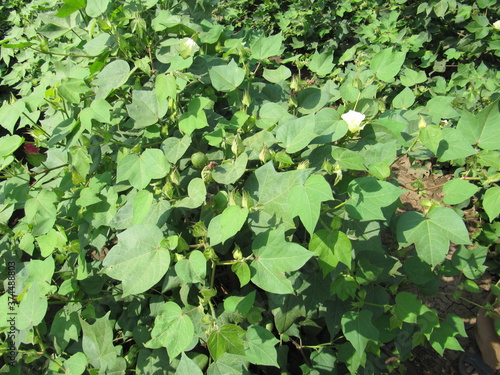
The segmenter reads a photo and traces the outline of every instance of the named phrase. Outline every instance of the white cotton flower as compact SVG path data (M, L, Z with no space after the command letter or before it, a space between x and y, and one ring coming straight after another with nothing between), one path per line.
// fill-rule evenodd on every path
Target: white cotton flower
M191 56L200 49L196 42L193 39L189 38L185 38L179 47L179 54L185 59L186 59Z
M364 126L365 125L361 126L360 125L365 118L366 116L363 114L356 111L350 110L349 111L341 116L342 119L348 124L348 128L350 132L354 133L358 132L364 128Z
M497 21L492 24L494 25L492 25L495 30L500 30L500 20L497 20Z

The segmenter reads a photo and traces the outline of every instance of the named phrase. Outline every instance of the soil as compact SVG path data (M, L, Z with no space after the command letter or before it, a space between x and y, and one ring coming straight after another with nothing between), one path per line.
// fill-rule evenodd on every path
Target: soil
M490 291L490 286L498 281L498 275L491 275L487 272L475 281L480 289L480 293L471 293L458 289L461 282L458 277L442 277L438 293L434 296L423 297L423 302L430 308L436 309L440 318L444 318L447 314L452 313L463 319L468 337L457 338L464 352L479 353L474 337L474 331L479 305L483 305ZM412 165L408 157L402 157L393 165L392 174L408 192L400 197L403 206L399 212L415 211L424 212L426 208L425 203L430 200L441 202L443 197L442 187L448 181L454 178L451 174L433 173L431 163L423 164L418 162ZM444 355L439 355L431 346L414 348L414 358L403 363L404 367L392 373L396 375L400 374L417 375L435 375L439 374L454 375L459 374L459 361L463 351L445 350ZM465 211L465 219L468 230L471 234L479 229L478 220L472 208ZM457 300L452 296L455 291L460 291L462 299ZM451 244L448 260L452 255L456 248Z

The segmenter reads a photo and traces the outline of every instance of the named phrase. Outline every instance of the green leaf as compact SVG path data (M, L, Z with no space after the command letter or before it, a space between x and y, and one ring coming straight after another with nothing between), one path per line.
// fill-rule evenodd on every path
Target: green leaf
M283 38L283 35L280 33L269 37L261 36L252 43L250 47L251 53L251 57L255 59L262 60L274 56L280 55Z
M203 109L211 102L209 99L202 97L196 97L189 102L188 107L188 111L182 114L179 119L179 128L182 132L188 136L192 134L196 129L201 129L207 127L208 123L206 115Z
M166 158L162 151L158 149L146 149L141 155L133 154L129 154L124 157L118 162L117 173L117 182L128 180L132 186L139 190L144 189L152 179L159 179L165 177L170 170L170 167Z
M110 3L110 0L87 0L86 11L86 12L89 17L96 18L105 13Z
M243 262L240 262L236 263L231 266L231 270L236 274L239 280L241 288L242 287L244 286L250 282L251 276L251 272L249 267L247 263Z
M242 339L246 332L240 327L234 324L225 324L211 333L208 339L208 348L212 357L216 361L221 358L223 354L228 353L242 355L244 355L245 351L243 341Z
M66 370L66 374L71 375L79 375L83 374L86 369L88 365L88 361L86 355L81 352L77 352L71 356L71 357L64 361L64 369Z
M457 125L457 130L461 131L467 141L471 144L476 144L481 148L485 150L499 150L500 146L498 140L500 137L500 127L497 125L500 121L500 101L498 100L485 108L475 116L469 113L464 111Z
M261 106L259 112L259 116L256 122L256 126L262 129L268 129L277 123L290 119L295 118L290 114L289 114L286 108L278 104L270 102L268 102Z
M309 250L314 252L318 257L318 262L324 277L336 268L339 262L343 263L349 268L351 268L352 254L352 246L350 240L343 232L337 231L328 231L323 229L317 231L313 234L309 243Z
M339 165L343 171L352 170L366 170L364 165L365 161L363 157L357 152L343 148L339 147L335 147L332 151L331 155ZM345 124L346 129L348 124Z
M47 190L41 190L36 197L28 199L25 204L25 219L27 223L33 225L32 234L35 236L46 234L52 227L55 223L57 218L57 210L54 204L57 202L57 197L54 192Z
M201 178L194 178L189 182L188 189L188 197L182 199L176 202L175 207L180 207L191 208L191 209L199 207L205 202L207 193L205 184Z
M439 143L436 155L439 161L448 161L450 160L464 158L473 154L476 152L472 146L467 142L463 135L461 131L453 128L444 128L442 131L442 135L443 139Z
M25 103L19 100L12 103L14 104L9 104L5 101L0 109L0 126L8 130L13 135L16 124L23 113L26 109Z
M132 223L133 225L142 223L143 221L149 213L153 203L154 198L152 193L146 190L141 190L135 195L133 203L133 219Z
M467 337L463 320L458 316L454 314L447 314L445 321L441 322L439 327L435 328L429 338L429 342L434 349L442 356L443 356L445 349L458 350L463 351L463 349L459 343L455 336Z
M18 310L16 318L16 329L21 330L28 330L41 323L46 314L48 306L48 302L44 291L40 289L39 284L40 283L34 282L29 287L18 306L17 310Z
M161 149L164 153L167 159L170 163L174 164L184 155L191 143L191 136L186 135L182 138L170 137L164 140L161 145Z
M277 360L277 353L275 346L279 341L270 331L260 326L251 326L247 329L245 344L245 354L248 360L252 363L260 365L279 367Z
M17 135L7 135L0 138L0 157L4 157L10 155L22 145L25 139Z
M483 275L487 268L488 267L484 264L486 260L488 252L488 248L480 246L471 249L462 245L453 253L452 260L452 265L457 269L463 273L467 278L472 280L480 278Z
M98 74L93 83L97 86L95 91L96 93L96 99L104 99L114 90L125 84L127 81L131 72L128 62L121 60L115 60L110 63Z
M460 179L454 179L447 182L443 187L443 192L445 195L443 201L445 204L452 205L460 203L464 201L469 198L476 193L479 189L478 187L472 184L467 181Z
M243 207L235 206L228 206L222 213L211 220L208 227L208 236L210 239L210 243L212 246L220 243L224 243L228 239L234 236L241 228L246 221L248 214L248 209Z
M155 92L151 91L137 90L132 90L132 103L126 106L129 115L134 121L134 128L139 129L155 124L166 114L167 110L166 100L162 103L158 102Z
M85 8L86 4L86 0L64 0L64 4L63 5L55 15L57 17L65 18L74 12L79 10Z
M206 274L207 261L203 253L197 250L195 250L190 253L189 258L184 258L178 261L175 266L175 270L177 274L180 278L186 282L191 283L204 283Z
M161 243L164 237L162 232L157 226L140 224L133 226L118 234L118 244L114 246L107 255L103 263L105 273L111 277L122 281L123 285L123 296L142 293L155 285L164 275L168 269L170 262L170 253L168 249L162 247Z
M397 228L398 243L402 246L408 246L414 242L417 253L420 259L433 266L441 264L444 260L449 250L450 240L456 244L470 244L468 233L463 221L452 209L445 207L437 207L429 213L427 218L417 212L409 212L405 213L398 219Z
M313 254L301 246L295 243L285 241L284 236L284 228L282 225L271 231L258 234L255 238L252 244L252 250L255 257L250 266L252 274L252 282L261 288L267 291L278 294L292 294L294 290L291 281L286 277L285 273L294 271L302 267Z
M424 306L420 300L418 300L416 295L406 292L399 292L396 297L395 314L401 321L409 323L417 323L418 318L426 312L428 308Z
M253 290L253 291L249 293L245 296L231 296L227 297L224 301L224 310L228 312L238 312L242 314L247 314L253 306L255 301L256 291L257 290Z
M184 353L182 353L180 362L175 373L175 375L203 375L203 373L196 363L191 359Z
M311 71L315 73L320 77L326 76L331 73L335 65L333 63L333 53L329 52L317 53L319 52L315 51L310 62L309 61L308 67Z
M379 181L372 177L362 177L354 180L349 184L347 191L351 199L346 203L346 210L352 218L360 220L384 220L391 215L395 209L393 210L392 206L405 191L388 182Z
M484 195L483 203L483 207L489 218L491 223L495 218L497 218L500 213L500 187L495 186L489 188Z
M319 143L325 144L336 141L346 135L348 131L348 127L346 122L341 120L340 114L336 110L332 108L323 108L316 114L315 119L315 126L314 131L318 136L313 143Z
M291 73L290 69L283 65L281 65L276 69L269 69L265 68L263 73L263 77L268 81L272 83L278 83L284 81L290 77L292 73Z
M245 71L241 68L239 68L234 60L231 60L227 65L223 65L215 66L211 67L208 72L212 84L216 90L223 92L230 92L235 90L243 81L245 77Z
M250 375L250 372L248 370L248 362L244 356L227 353L225 353L216 361L212 362L207 371L207 375Z
M288 227L294 227L293 221L293 217L290 212L289 199L288 197L291 189L295 186L300 184L304 184L311 171L306 169L279 173L275 171L274 167L272 162L268 162L263 166L257 169L247 180L245 184L245 190L249 192L253 200L261 207L261 211L271 216L276 215L277 220L282 219Z
M80 317L80 322L83 332L82 347L86 357L90 364L95 368L105 371L113 367L117 359L117 351L113 344L113 327L112 323L109 319L110 312L109 312L101 318L97 318L92 326L89 324Z
M292 215L298 215L305 228L312 236L320 215L321 202L333 200L332 189L328 182L320 175L312 175L306 180L305 184L296 186L291 189L289 197L289 205Z
M341 319L342 330L346 338L352 345L358 353L364 352L369 341L377 342L379 337L379 332L372 322L372 312L367 310L361 310L360 312L350 311L344 313Z
M317 135L315 132L315 119L314 115L309 115L298 118L296 118L283 122L278 128L276 134L276 138L286 150L286 152L292 154L301 150L307 146Z
M407 87L413 86L426 81L427 77L425 71L421 70L417 71L407 68L405 68L403 72L403 74L400 78L403 85Z
M159 309L155 320L153 329L151 333L151 340L144 344L147 347L154 348L165 347L171 360L178 356L182 352L187 349L194 337L194 326L192 320L187 314L183 313L182 309L174 302L169 301L162 305Z
M248 155L245 153L243 153L235 159L217 166L213 169L212 173L212 177L217 183L227 185L234 183L240 179L245 172L248 161Z
M405 60L406 56L406 52L393 52L392 48L388 48L381 51L374 55L370 62L370 69L374 72L376 77L381 80L385 82L391 82L393 79L399 72Z
M415 96L412 90L407 87L404 89L397 95L394 98L392 102L394 108L408 109L409 108L414 104L415 100Z

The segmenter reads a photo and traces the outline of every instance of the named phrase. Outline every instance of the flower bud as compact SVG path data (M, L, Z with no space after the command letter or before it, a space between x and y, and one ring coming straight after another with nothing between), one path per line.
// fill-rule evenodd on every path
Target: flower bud
M231 150L235 156L237 156L241 154L244 150L245 148L242 141L238 133L233 139L232 145L231 146Z
M420 116L420 119L418 124L418 128L420 129L424 129L428 126L427 125L426 121L424 117Z
M272 157L272 155L268 148L264 145L259 154L259 160L265 163L271 159Z
M235 248L232 253L235 260L239 260L243 259L243 256L240 248L236 244Z
M309 166L309 160L305 160L301 162L300 162L297 167L296 169L299 170L307 169Z

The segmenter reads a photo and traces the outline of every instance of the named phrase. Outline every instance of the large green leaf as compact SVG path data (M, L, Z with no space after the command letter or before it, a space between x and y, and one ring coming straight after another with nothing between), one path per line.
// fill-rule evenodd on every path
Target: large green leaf
M291 154L299 151L306 147L318 134L315 131L315 119L314 115L309 115L298 118L294 118L284 122L279 126L276 132L276 138L286 150L286 152Z
M464 201L469 198L476 193L479 189L478 187L472 184L467 181L460 179L454 179L447 182L443 187L443 192L445 196L442 201L447 204L452 205L460 203Z
M251 326L247 329L245 344L245 355L250 362L256 364L279 367L277 360L277 353L275 346L279 341L270 331L260 326Z
M272 162L268 162L263 166L257 169L246 181L245 188L250 194L255 203L257 203L263 212L272 216L275 215L278 220L282 219L288 227L294 227L292 214L290 213L289 196L291 189L297 185L304 184L311 171L306 169L279 173L275 171L274 167Z
M397 226L397 232L398 240L401 246L408 246L414 242L419 258L433 266L441 264L444 260L449 250L450 240L456 244L469 244L470 241L467 230L463 221L457 213L451 209L446 207L437 207L429 213L427 218L419 212L408 212L404 214L398 219Z
M486 211L491 223L500 213L500 187L496 186L489 188L484 195L483 204L484 210Z
M320 215L321 202L333 200L332 189L329 183L320 175L310 175L303 185L297 185L291 189L289 197L289 205L292 215L298 215L306 229L312 236Z
M313 234L309 243L309 250L314 251L318 257L318 262L323 273L323 277L336 268L339 262L343 263L350 268L352 259L352 246L350 240L343 232L337 231L328 231L323 229L317 231Z
M117 351L113 344L113 328L112 323L109 319L110 312L100 318L97 318L92 325L89 324L80 317L80 323L83 331L82 348L90 364L95 368L105 371L113 367L117 359Z
M130 68L128 62L121 60L114 60L105 67L97 76L93 83L97 86L95 91L96 93L96 99L100 98L105 99L109 95L111 91L116 89L126 83L129 77L130 73Z
M341 320L342 330L346 338L353 346L358 354L359 355L364 352L369 341L377 342L379 337L379 332L372 322L372 312L367 310L362 310L358 312L352 310L343 314Z
M159 228L151 224L147 225L141 224L133 226L118 234L118 244L111 249L103 262L104 272L110 276L123 282L123 295L138 294L144 292L153 286L161 279L168 269L170 262L170 251L162 246L163 234Z
M362 177L354 180L349 184L347 191L351 199L346 203L346 210L352 218L360 220L384 220L391 216L395 208L393 205L404 191L392 184L384 181L379 181L372 177Z
M132 90L132 103L126 106L129 115L134 121L134 128L140 129L156 123L167 113L167 104L166 100L162 102L158 102L155 92L151 91L137 90Z
M228 206L222 213L211 220L208 227L208 236L210 239L210 244L214 245L225 242L228 239L234 236L241 228L246 221L248 214L248 209L243 207L235 206Z
M174 302L169 301L162 305L159 309L155 320L153 329L151 333L151 340L144 345L147 347L154 348L165 347L171 360L176 357L187 348L193 339L194 335L194 326L190 317L182 311L179 305Z
M146 149L141 155L133 154L126 155L118 162L117 173L117 182L128 180L132 186L139 190L144 189L152 179L164 178L170 169L168 162L163 152L158 149Z
M370 69L374 72L376 77L385 82L391 82L400 70L405 60L406 52L393 52L391 48L387 48L374 55L370 62Z
M234 160L229 161L220 165L216 166L212 172L212 177L216 182L221 184L228 185L236 182L245 172L248 161L248 155L245 153L243 153Z
M500 121L500 101L498 100L491 104L475 115L469 113L464 111L457 125L457 130L461 131L467 141L471 144L476 144L481 148L487 150L500 150L500 128L498 125Z
M295 271L301 267L314 255L301 246L295 243L285 241L284 236L284 227L281 226L271 231L258 234L255 238L252 244L252 250L255 257L250 266L252 273L252 282L261 288L267 291L278 294L290 294L294 292L291 281L287 277L285 273Z
M268 58L274 56L280 55L283 38L283 35L280 33L269 37L261 36L254 41L250 47L252 59L253 58L260 60Z
M209 70L209 75L211 82L215 89L219 91L226 92L234 91L243 81L245 77L245 71L241 68L239 68L234 60L232 60L226 65L213 66Z
M21 330L28 330L41 323L46 314L48 306L48 302L44 291L39 287L39 283L35 282L29 286L29 288L24 295L17 309L16 324L16 329Z
M221 358L223 354L228 353L242 355L245 353L245 349L242 339L246 332L240 327L234 324L225 324L211 333L208 339L208 348L212 357L216 361Z

